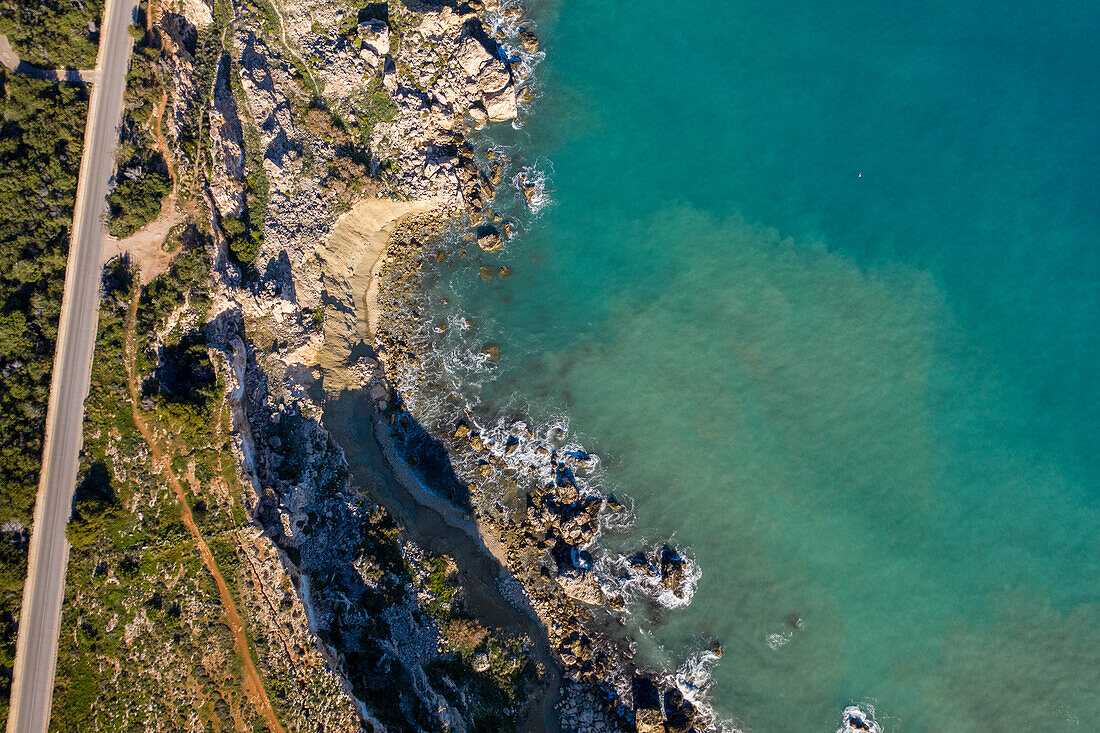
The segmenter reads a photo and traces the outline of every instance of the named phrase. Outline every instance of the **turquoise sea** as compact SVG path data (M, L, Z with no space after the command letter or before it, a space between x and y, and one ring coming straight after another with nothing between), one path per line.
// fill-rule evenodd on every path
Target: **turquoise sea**
M518 234L503 252L450 259L435 268L432 296L436 322L467 318L474 326L441 337L454 356L498 344L500 361L484 372L452 357L447 376L486 419L521 408L541 420L567 415L572 435L602 459L598 482L635 503L636 525L603 541L624 548L675 540L703 569L692 604L657 615L638 607L631 619L642 659L675 669L714 636L725 644L707 697L719 716L753 732L834 731L848 703L871 705L886 731L1100 731L1100 170L1100 4L1082 1L774 2L572 2L536 3L532 11L546 57L537 67L539 94L518 128L490 128L486 140L546 177L550 202L534 218L503 193L500 208L519 222ZM515 277L482 282L482 266L512 268Z

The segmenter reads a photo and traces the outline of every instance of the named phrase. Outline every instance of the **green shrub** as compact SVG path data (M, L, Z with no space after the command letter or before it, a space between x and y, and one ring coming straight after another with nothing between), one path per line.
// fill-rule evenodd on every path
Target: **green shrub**
M42 442L72 216L87 107L87 88L82 85L55 84L12 75L0 68L0 186L0 319L0 434L0 522L31 523L42 454ZM16 631L14 618L21 602L27 546L15 536L0 536L0 725L6 718ZM48 19L38 38L50 39L57 18L49 13L67 6L42 6ZM0 2L0 28L10 21L12 11L23 12L21 3ZM32 18L39 11L27 7Z
M94 68L96 58L98 30L94 33L89 30L90 25L98 26L102 16L103 0L88 0L79 3L68 0L36 0L30 3L23 0L0 0L0 33L7 35L13 47L22 58L29 63L48 68Z

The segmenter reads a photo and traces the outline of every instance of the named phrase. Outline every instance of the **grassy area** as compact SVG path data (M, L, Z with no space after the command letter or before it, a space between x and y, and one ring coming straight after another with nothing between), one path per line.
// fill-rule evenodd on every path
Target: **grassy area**
M239 724L260 730L264 727L243 694L232 634L224 622L217 590L180 518L176 498L151 462L148 449L134 422L124 368L126 318L136 278L124 263L116 262L105 273L98 339L85 418L84 450L69 536L76 550L70 555L51 731L177 730L187 728L194 702L207 729L230 730ZM141 415L173 456L173 466L187 488L194 519L236 596L239 565L234 534L239 520L218 491L228 442L219 385L206 350L202 323L208 304L210 241L191 227L174 233L184 248L167 272L143 288L137 312L136 344L142 388ZM160 342L153 335L168 330Z
M0 0L0 33L7 35L13 48L24 61L45 68L78 68L89 69L95 66L100 23L104 4L102 0L87 0L78 3L67 0L36 0L30 3L23 0Z
M0 721L6 720L19 610L25 573L27 546L41 462L42 442L81 149L87 106L87 89L82 86L52 84L0 72L0 196L4 202L0 209Z

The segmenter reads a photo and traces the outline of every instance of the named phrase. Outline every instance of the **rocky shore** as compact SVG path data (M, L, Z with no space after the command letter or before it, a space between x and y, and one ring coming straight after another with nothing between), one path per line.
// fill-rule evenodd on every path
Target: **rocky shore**
M446 255L443 235L456 225L444 218L430 217L405 222L396 229L381 262L377 349L387 374L408 376L380 392L374 407L385 417L399 452L429 486L454 503L465 506L484 536L495 538L504 548L515 606L534 609L547 630L555 658L563 672L561 720L563 730L687 731L708 729L713 721L683 696L671 675L634 665L633 643L621 630L630 587L648 584L651 602L666 594L682 600L692 590L687 561L668 544L616 558L618 567L611 582L598 576L593 554L605 521L629 512L615 497L588 490L579 477L592 469L593 456L564 442L565 434L555 430L537 436L523 419L515 419L505 432L480 427L468 416L424 427L407 405L446 388L424 363L430 356L431 338L417 314L425 308L419 297L421 276L426 262ZM456 473L449 477L439 470L441 460ZM722 652L716 643L710 653L715 660ZM442 456L433 434L446 446Z
M668 545L617 558L613 578L600 577L593 552L603 527L629 511L613 497L589 491L583 480L593 458L552 431L537 435L522 420L508 426L508 437L460 414L431 425L414 409L423 394L442 387L425 365L419 278L426 257L446 256L443 234L458 231L487 252L505 247L517 224L494 210L494 196L508 185L534 209L541 195L537 182L500 154L475 154L471 131L516 119L528 98L540 41L518 6L491 1L378 3L355 7L326 1L235 3L228 23L201 0L189 0L156 13L174 58L167 127L177 141L194 112L185 102L210 85L208 166L177 169L183 181L207 177L205 204L216 251L207 338L224 380L241 471L252 491L244 502L258 532L249 561L293 591L267 621L296 627L303 657L330 669L340 689L329 691L324 716L336 729L413 730L689 731L710 725L667 674L637 668L621 620L633 593L687 600L694 584L690 560ZM200 51L214 32L229 51L211 63Z

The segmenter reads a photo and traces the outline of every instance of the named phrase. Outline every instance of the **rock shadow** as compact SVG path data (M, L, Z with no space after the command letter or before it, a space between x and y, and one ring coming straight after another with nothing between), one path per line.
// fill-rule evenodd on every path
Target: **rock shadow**
M241 311L230 309L216 316L208 327L208 344L223 355L245 463L252 471L257 499L251 517L272 541L306 611L323 650L352 693L371 713L363 719L365 730L376 730L372 717L388 730L439 731L452 729L454 720L481 721L474 729L499 730L510 726L500 712L506 705L494 703L493 678L473 669L464 655L438 652L452 616L432 616L416 591L413 572L399 538L409 539L434 553L461 559L458 574L463 612L489 626L528 633L539 647L547 647L546 633L534 618L517 624L518 611L508 605L497 583L504 569L476 541L406 495L394 479L374 435L373 406L361 390L349 390L329 398L322 417L304 413L282 384L273 389L259 364L257 349L247 335ZM444 465L425 460L439 476L453 475ZM529 721L524 730L546 730L541 719ZM430 456L434 445L418 449Z

